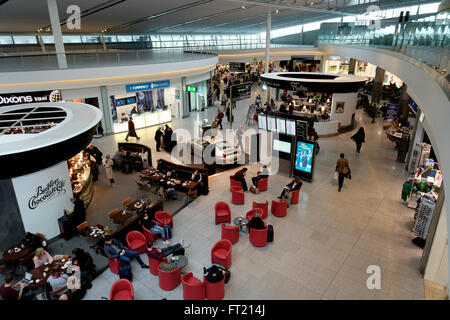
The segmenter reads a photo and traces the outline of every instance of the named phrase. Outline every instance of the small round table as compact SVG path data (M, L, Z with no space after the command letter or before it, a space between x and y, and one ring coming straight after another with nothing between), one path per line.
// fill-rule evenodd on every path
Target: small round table
M17 244L9 248L3 252L3 256L5 260L12 261L17 261L25 257L31 253L32 252L32 248L31 247L26 245L24 245L23 249L21 244Z
M169 263L175 268L179 268L181 269L185 267L188 263L188 259L186 256L182 255L178 255L169 260ZM177 259L178 257L178 261L171 260L176 257Z
M238 226L239 226L240 231L245 232L247 233L248 231L247 225L249 221L248 220L246 217L237 217L233 219L233 223Z

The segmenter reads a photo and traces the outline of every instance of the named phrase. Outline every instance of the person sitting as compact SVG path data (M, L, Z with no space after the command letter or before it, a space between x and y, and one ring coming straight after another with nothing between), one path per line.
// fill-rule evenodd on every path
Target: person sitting
M132 250L125 249L123 245L119 240L115 239L110 235L106 235L104 245L104 252L107 257L112 260L117 258L121 262L127 263L128 265L131 261L130 257L134 257L138 262L142 268L149 268L149 266L145 264L140 257L138 253Z
M143 148L139 154L140 159L141 158L143 169L147 169L149 167L148 156L148 152L144 149Z
M47 279L47 283L51 286L52 291L56 291L61 289L67 285L67 280L69 276L65 273L64 273L59 265L54 265L52 275ZM58 297L58 300L69 300L70 296L69 295L69 290L66 286L66 289L59 293L57 297Z
M121 147L115 154L113 158L114 164L116 166L120 168L121 168L122 162L123 159L125 155L125 151L123 147Z
M269 172L266 165L264 165L261 170L257 172L257 176L252 178L253 185L257 186L258 185L258 181L262 179L267 178L269 174Z
M32 233L28 232L27 232L24 237L22 241L22 244L31 247L33 251L40 247L44 247L45 248L47 244L45 240L38 236Z
M157 193L160 198L164 200L164 199L168 200L173 199L173 200L177 200L177 198L175 195L175 189L173 184L172 183L168 183L168 181L164 179L162 179L158 182L158 186L159 188Z
M176 179L177 175L175 171L176 170L168 170L166 174L166 178L167 180L172 179Z
M138 113L136 107L133 107L133 108L130 113L130 115L137 114Z
M151 219L150 218L147 212L144 212L140 219L140 223L142 227L143 226L148 230L154 234L160 234L163 240L164 244L168 245L171 243L168 241L169 235L170 233L171 235L171 230L166 230L166 228L170 229L172 227L168 226L162 227L160 226Z
M41 247L37 249L36 248L35 255L33 258L33 262L36 269L37 268L47 263L50 264L53 262L53 258L52 257L44 248Z
M224 271L217 266L215 265L213 265L209 268L204 268L204 273L207 274L205 277L206 280L211 283L214 283L222 281L224 278Z
M244 192L246 192L248 189L247 184L245 180L245 175L248 169L246 168L242 168L244 169L239 170L232 176L230 177L234 180L241 182L241 185Z
M5 278L5 283L0 288L0 298L6 301L29 300L34 300L35 294L33 291L25 292L25 284L19 282L14 285L15 275L13 274L8 274ZM19 287L18 291L14 288Z
M203 190L204 186L202 179L202 176L197 169L192 173L190 181L197 182L196 189L200 194Z
M247 226L250 230L250 228L257 229L261 230L266 228L266 226L264 222L260 216L260 213L256 211L254 215L248 223Z
M298 190L301 188L302 184L301 180L299 178L295 178L295 179L285 186L282 191L280 196L277 197L280 199L288 199L288 208L289 206L290 200L290 196L292 191Z
M166 257L172 254L172 255L176 256L177 255L184 255L185 249L189 247L190 247L190 245L186 246L184 246L184 242L182 239L180 242L174 245L163 248L159 248L155 247L154 246L153 242L149 241L148 246L147 253L148 257L156 260L161 261L163 260L163 257Z
M157 162L157 167L156 169L161 173L165 173L166 171L166 167L163 163L161 159L160 158Z
M84 288L90 289L92 286L91 282L95 278L96 274L95 265L91 255L80 248L73 248L72 254L75 256L72 258L73 264L79 266L81 273L81 282Z
M286 107L286 103L283 102L280 106L279 111L279 112L286 113L287 111Z

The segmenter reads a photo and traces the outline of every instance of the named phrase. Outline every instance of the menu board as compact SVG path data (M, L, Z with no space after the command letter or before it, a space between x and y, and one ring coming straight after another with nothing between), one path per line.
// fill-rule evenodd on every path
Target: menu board
M230 71L233 72L245 72L245 63L237 62L231 62L229 63Z
M251 95L251 83L245 83L241 84L231 85L232 95L233 102L234 101L238 101L248 99L250 99Z
M295 136L296 134L296 124L295 120L286 119L286 134L291 136Z
M283 118L278 118L277 116L276 120L277 132L284 134L286 134L286 120Z
M276 118L272 116L267 116L267 130L270 131L276 131Z
M301 139L308 139L308 124L306 121L296 120L296 136Z
M258 128L263 130L267 130L267 119L266 115L262 114L258 114Z

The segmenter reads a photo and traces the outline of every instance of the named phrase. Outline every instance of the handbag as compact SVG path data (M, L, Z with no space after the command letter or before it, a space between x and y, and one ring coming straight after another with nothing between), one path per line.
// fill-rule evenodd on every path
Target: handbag
M338 172L336 171L334 175L334 180L338 180Z
M348 175L350 172L349 168L347 167L346 166L343 170L343 174L346 175Z

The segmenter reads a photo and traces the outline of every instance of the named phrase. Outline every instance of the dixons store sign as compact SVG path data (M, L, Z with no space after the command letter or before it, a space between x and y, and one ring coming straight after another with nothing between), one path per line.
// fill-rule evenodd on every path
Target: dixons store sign
M42 102L56 102L61 101L61 94L59 90L54 90L52 91L48 91L28 92L24 93L2 94L0 96L0 106L6 106L10 105L31 103Z

